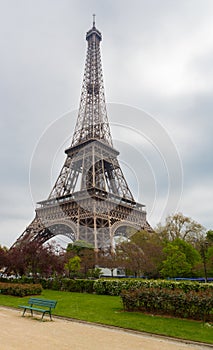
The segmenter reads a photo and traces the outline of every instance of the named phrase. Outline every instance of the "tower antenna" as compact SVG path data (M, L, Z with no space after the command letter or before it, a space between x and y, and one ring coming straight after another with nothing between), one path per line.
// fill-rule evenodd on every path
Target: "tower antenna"
M95 27L95 19L96 15L94 13L93 15L93 27Z

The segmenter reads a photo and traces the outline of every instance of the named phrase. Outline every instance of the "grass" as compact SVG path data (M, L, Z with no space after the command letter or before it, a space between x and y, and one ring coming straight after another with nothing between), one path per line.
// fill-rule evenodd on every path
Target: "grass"
M77 293L63 292L48 290L43 290L41 297L48 299L53 299L59 301L53 314L67 317L82 320L129 329L173 337L213 344L213 326L202 322L199 322L190 320L148 315L135 312L123 312L120 297L109 296ZM0 293L0 305L7 306L16 307L20 304L24 304L29 297L24 298L2 295Z

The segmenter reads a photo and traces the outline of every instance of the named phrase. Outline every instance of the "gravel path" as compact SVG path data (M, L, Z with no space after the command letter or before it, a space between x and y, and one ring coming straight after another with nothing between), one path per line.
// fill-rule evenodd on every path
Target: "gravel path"
M159 337L133 333L115 329L55 318L53 322L48 320L44 322L40 322L40 314L36 319L29 316L21 317L23 311L0 307L0 322L1 326L0 341L0 349L5 350L12 350L17 349L24 350L45 349L70 350L141 350L192 350L211 349L203 345L188 344Z

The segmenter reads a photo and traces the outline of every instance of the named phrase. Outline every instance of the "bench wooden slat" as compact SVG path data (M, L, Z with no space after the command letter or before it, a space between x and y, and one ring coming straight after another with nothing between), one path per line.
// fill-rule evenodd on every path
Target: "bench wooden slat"
M30 306L25 306L19 305L20 308L25 308L31 310L32 308L33 311L44 312L49 312L49 309L45 309L37 308Z
M43 305L49 307L53 307L54 309L55 305L56 307L57 301L53 300L42 299L34 298L30 298L28 302L29 304L38 305Z
M52 320L52 316L51 313L52 309L56 307L57 301L53 300L42 299L38 298L30 298L28 301L28 305L19 305L19 307L24 309L23 312L23 317L27 309L31 311L31 315L33 315L33 311L40 312L42 313L42 320L44 316L47 312L50 316L51 321ZM33 306L40 306L44 307L43 309L35 307Z

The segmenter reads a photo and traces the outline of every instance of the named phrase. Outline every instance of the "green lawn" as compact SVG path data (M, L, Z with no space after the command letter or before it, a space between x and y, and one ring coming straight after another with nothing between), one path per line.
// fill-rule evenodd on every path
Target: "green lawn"
M152 333L185 339L204 342L213 344L213 326L208 324L204 324L201 322L179 319L156 316L149 315L145 315L141 313L133 312L131 313L123 311L120 297L77 293L63 292L48 290L43 290L41 297L49 299L53 299L59 301L53 314L77 319L125 328ZM16 307L20 304L24 304L29 297L23 298L1 295L0 293L0 305Z

